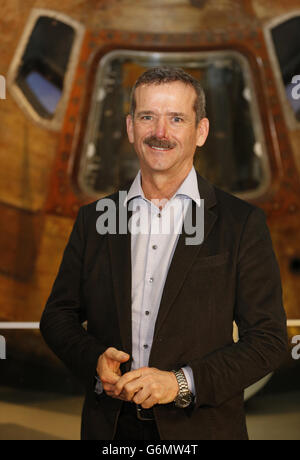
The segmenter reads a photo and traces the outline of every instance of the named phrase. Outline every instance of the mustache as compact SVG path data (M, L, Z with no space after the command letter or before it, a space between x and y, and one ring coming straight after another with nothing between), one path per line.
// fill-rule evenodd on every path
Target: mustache
M177 144L168 140L165 140L159 139L154 135L147 137L144 141L145 144L150 146L153 147L168 149L170 149L174 148Z

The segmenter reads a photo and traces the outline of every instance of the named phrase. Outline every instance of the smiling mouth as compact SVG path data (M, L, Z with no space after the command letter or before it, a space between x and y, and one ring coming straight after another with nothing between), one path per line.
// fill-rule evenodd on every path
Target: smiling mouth
M167 151L173 149L173 147L168 147L170 148L164 147L158 147L152 146L150 145L149 147L154 150L161 151Z

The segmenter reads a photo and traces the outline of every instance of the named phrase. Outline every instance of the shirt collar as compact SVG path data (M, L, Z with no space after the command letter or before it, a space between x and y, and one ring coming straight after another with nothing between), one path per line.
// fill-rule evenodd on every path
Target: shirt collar
M190 198L199 206L200 206L200 195L198 185L197 175L194 167L194 165L186 178L180 186L174 196L181 195L182 195L186 196Z
M200 207L200 195L198 186L197 175L194 166L193 166L188 175L175 193L171 199L178 195L182 195L190 198L195 201L195 203ZM136 197L141 197L145 199L144 193L141 184L141 171L139 170L132 184L124 201L124 205L126 206L127 202Z
M127 203L127 202L136 197L141 197L145 199L144 193L141 184L141 171L139 170L131 186L125 199L124 204L125 206Z

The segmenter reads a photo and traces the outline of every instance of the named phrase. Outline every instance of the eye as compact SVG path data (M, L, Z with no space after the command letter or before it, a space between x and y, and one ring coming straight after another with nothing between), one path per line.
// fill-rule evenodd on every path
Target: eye
M176 116L175 117L174 116L172 120L176 123L180 123L183 122L183 118Z
M147 120L146 121L152 120L152 116L150 115L145 115L141 116L142 121L143 120Z

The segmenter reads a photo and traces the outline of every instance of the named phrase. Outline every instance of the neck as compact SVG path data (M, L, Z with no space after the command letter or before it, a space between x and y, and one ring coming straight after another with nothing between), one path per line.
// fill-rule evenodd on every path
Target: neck
M169 200L176 192L182 183L186 178L191 170L192 166L191 166L184 169L178 174L174 176L174 174L167 174L166 172L160 173L161 172L148 174L147 171L141 170L141 183L142 187L145 197L149 200Z

